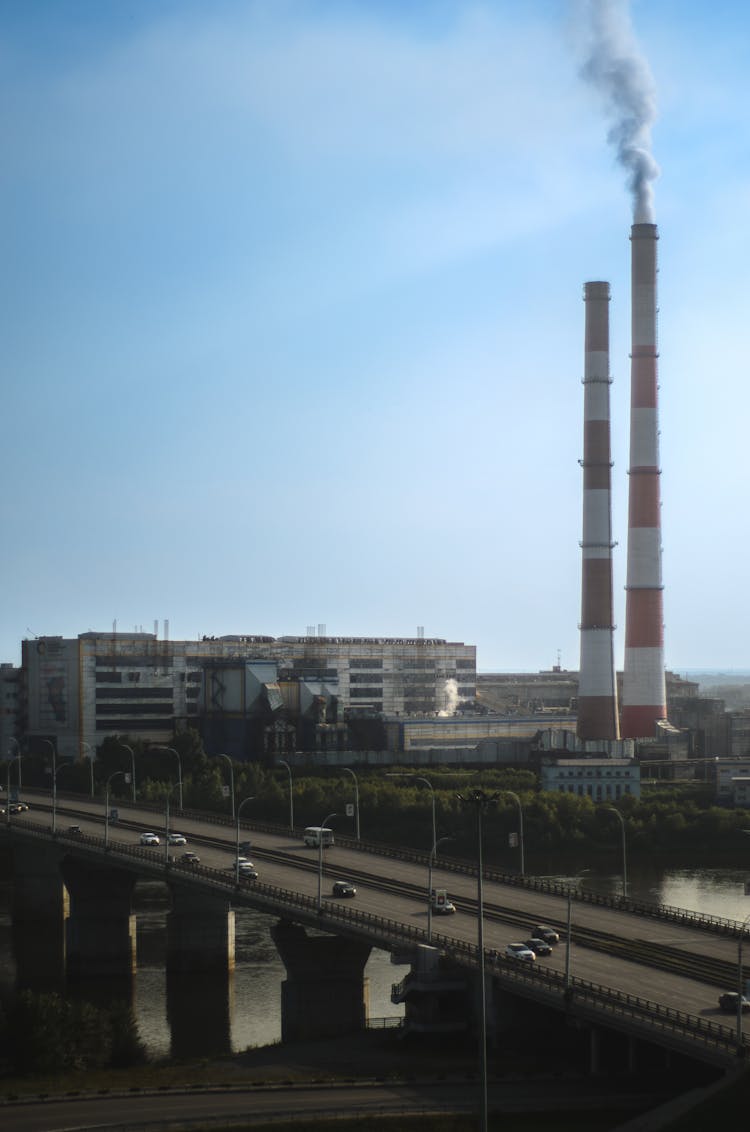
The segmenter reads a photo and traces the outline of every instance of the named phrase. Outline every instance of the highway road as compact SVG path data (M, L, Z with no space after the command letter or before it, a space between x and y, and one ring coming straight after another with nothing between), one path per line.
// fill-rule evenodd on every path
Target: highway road
M214 1124L225 1127L240 1120L245 1127L272 1120L297 1117L305 1122L352 1113L358 1116L415 1115L476 1110L478 1086L473 1081L396 1083L372 1082L336 1086L304 1084L289 1086L238 1088L230 1090L207 1089L113 1097L91 1096L0 1105L0 1121L14 1132L75 1132L145 1126L193 1129ZM633 1115L667 1098L623 1092L622 1082L577 1078L566 1081L550 1078L489 1084L488 1101L492 1111L504 1113L586 1111L599 1107Z

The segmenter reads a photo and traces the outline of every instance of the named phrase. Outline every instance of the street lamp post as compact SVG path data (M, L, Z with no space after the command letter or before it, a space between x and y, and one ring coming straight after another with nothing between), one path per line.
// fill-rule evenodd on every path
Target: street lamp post
M95 747L92 754L92 745L85 741L81 741L81 746L86 750L86 756L89 760L90 772L90 796L93 800L94 794L94 759L96 754Z
M221 753L217 753L216 757L224 759L228 762L229 767L230 781L231 807L232 819L235 820L235 798L234 775L233 763L231 758L227 754Z
M54 744L50 740L42 739L41 741L50 747L52 758L52 831L53 837L56 833L57 785L56 749Z
M566 940L565 971L565 988L567 992L570 988L571 982L571 944L572 922L572 895L575 887L569 883L567 890L567 917ZM588 867L576 873L575 878L578 882L585 873L589 872ZM575 889L577 892L579 886L576 884Z
M347 767L342 767L342 769L350 774L354 780L355 792L355 832L356 840L360 841L360 820L359 797L358 782L357 777L353 770Z
M178 783L177 783L179 790L179 809L183 811L183 792L182 773L181 758L178 751L172 747L164 746L157 746L151 749L169 752L173 754L177 758L178 768Z
M429 856L428 873L428 943L431 943L432 939L433 903L433 870L437 855L437 850L439 845L454 838L447 836L434 842Z
M327 826L328 822L337 816L335 812L326 817L321 825L319 832L318 859L318 886L317 907L318 913L322 913L322 885L323 863L323 831Z
M165 867L169 865L169 846L170 824L170 802L171 796L177 784L169 783L165 795Z
M241 813L244 805L253 800L257 796L250 796L243 799L240 803L237 809L236 824L236 848L235 871L235 880L237 885L239 885L240 829L240 823Z
M520 864L520 875L525 876L524 840L523 811L520 797L512 791L508 790L504 790L500 793L505 794L514 799L518 809L519 819L519 842Z
M10 793L11 767L14 762L18 762L19 771L18 776L20 785L21 772L20 769L23 755L19 754L8 759L8 765L6 791L6 825L10 825L11 806Z
M21 750L21 745L18 739L11 735L8 741L16 745L17 751L17 755L12 757L15 759L20 759L22 753ZM21 773L21 764L19 760L18 771L18 783L19 795L22 788Z
M622 814L615 807L607 806L606 810L615 814L619 821L621 826L622 852L622 895L625 900L627 897L627 868L626 841L625 822Z
M134 753L131 747L118 741L118 745L129 752L131 760L131 772L132 794L132 800L135 804L136 798L136 788L135 765L135 758Z
M126 772L122 771L116 771L111 774L106 781L105 790L105 828L104 849L107 851L109 839L109 792L110 784L117 776L123 776L127 782L128 776Z
M289 765L284 759L277 759L278 764L286 768L289 780L289 809L290 819L289 817L290 833L294 834L294 814L293 791L293 780L291 767Z
M456 795L462 803L475 809L477 824L478 859L477 880L478 930L477 942L480 1002L478 1011L479 1023L480 1132L488 1132L486 1021L486 997L485 963L483 929L483 880L482 819L489 806L497 802L498 794L489 795L480 789L473 789L468 795Z

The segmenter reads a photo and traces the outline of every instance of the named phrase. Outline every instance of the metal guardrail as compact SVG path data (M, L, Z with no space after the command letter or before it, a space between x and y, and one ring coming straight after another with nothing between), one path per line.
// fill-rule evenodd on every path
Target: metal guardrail
M507 986L525 985L538 991L546 991L566 1009L589 1010L591 1018L605 1013L621 1022L628 1020L640 1029L659 1030L680 1036L692 1045L697 1042L716 1051L724 1063L748 1057L750 1050L743 1037L742 1047L738 1049L735 1030L664 1005L574 977L566 985L564 973L512 961L486 948L484 955L485 970ZM347 905L327 904L319 910L317 898L247 878L236 879L203 865L165 859L158 847L144 847L110 839L105 858L122 863L132 858L147 863L151 873L200 883L238 897L246 897L254 904L284 917L293 909L301 920L319 927L326 925L345 926L350 932L386 946L402 943L427 943L426 929L364 911ZM477 945L433 932L431 943L456 964L476 970L479 959ZM58 831L53 839L57 842L104 853L104 840L89 834ZM11 827L34 839L49 842L51 832L16 816ZM398 987L402 993L409 976Z

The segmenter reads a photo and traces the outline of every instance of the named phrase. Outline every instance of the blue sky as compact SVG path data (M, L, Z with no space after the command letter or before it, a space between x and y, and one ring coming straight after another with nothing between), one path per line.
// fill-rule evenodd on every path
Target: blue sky
M616 652L622 665L627 529L631 195L606 135L611 124L602 96L581 77L587 6L556 0L347 0L86 0L1 0L0 79L2 86L2 443L0 660L18 663L23 636L168 626L173 640L222 633L297 634L322 623L332 635L434 636L477 644L480 670L577 668L579 659L583 329L582 284L610 280ZM660 263L659 292L665 658L668 668L748 668L747 533L747 280L750 260L749 7L726 0L637 0L617 8L653 78L658 111L652 134Z

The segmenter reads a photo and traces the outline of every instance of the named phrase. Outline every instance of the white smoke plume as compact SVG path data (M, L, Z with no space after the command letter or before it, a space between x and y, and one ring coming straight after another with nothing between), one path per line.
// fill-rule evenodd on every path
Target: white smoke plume
M587 35L585 60L582 70L583 77L598 89L605 99L608 116L614 120L608 134L608 141L615 147L618 161L628 172L628 184L633 196L633 218L636 223L654 223L653 182L660 173L651 151L651 128L656 117L656 94L654 80L647 62L641 53L631 28L627 3L622 0L586 0L580 7Z
M455 679L450 678L445 681L444 689L445 703L445 708L437 713L440 716L446 716L453 715L457 710L459 701L458 690L458 684Z

